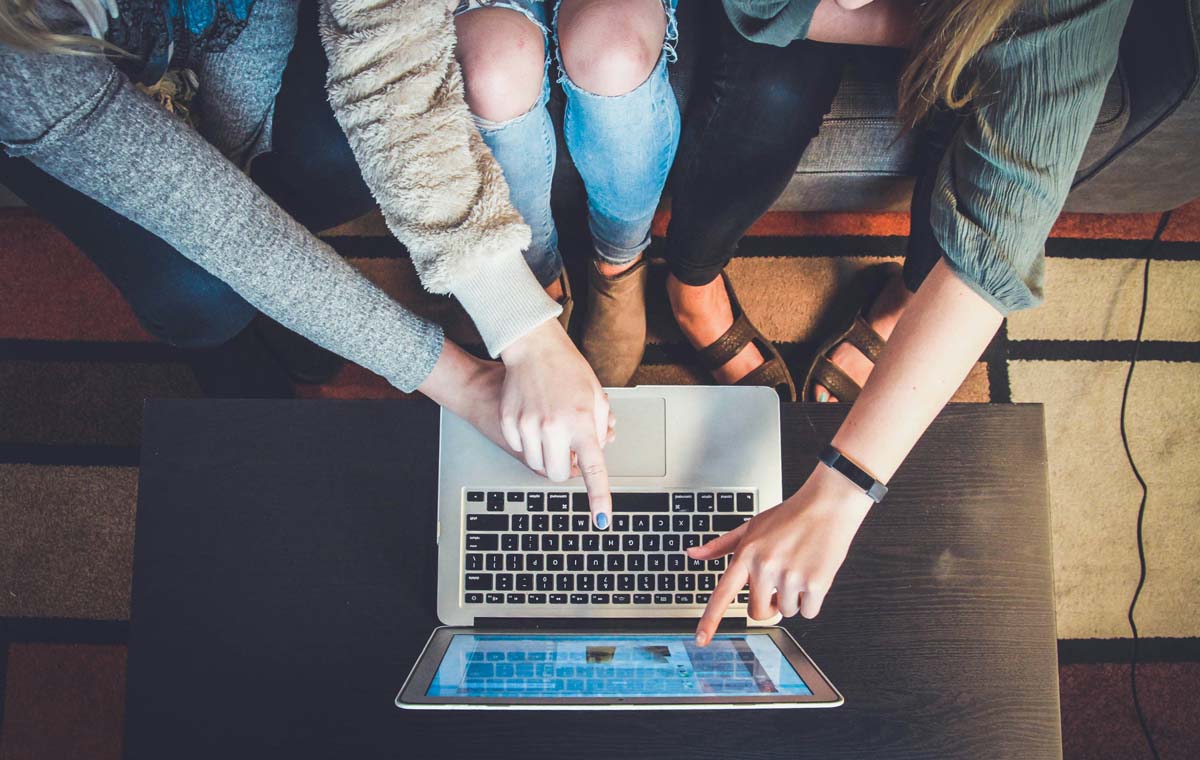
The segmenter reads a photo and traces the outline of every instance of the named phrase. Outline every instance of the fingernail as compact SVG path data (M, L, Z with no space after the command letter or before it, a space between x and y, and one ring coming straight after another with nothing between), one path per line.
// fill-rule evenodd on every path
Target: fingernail
M829 394L827 390L822 390L819 394L817 400L821 403L827 402L829 398Z
M607 513L601 512L596 514L595 521L596 526L600 529L607 529L609 523L609 519Z
M707 643L707 634L703 631L695 633L695 640L698 646L703 646Z

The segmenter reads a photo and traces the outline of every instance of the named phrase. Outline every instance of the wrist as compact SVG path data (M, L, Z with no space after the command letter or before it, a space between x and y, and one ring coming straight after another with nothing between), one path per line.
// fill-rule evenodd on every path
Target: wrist
M806 482L806 487L811 488L815 495L819 495L822 502L834 504L835 508L861 522L874 504L873 500L865 493L842 475L824 464L818 463Z
M475 396L474 390L479 384L486 373L488 363L473 356L447 339L440 356L432 371L417 389L440 406L463 416L469 401Z
M535 360L539 357L544 355L548 346L561 336L566 337L561 325L556 319L548 319L535 327L514 341L501 352L499 357L506 366L516 366L530 360Z

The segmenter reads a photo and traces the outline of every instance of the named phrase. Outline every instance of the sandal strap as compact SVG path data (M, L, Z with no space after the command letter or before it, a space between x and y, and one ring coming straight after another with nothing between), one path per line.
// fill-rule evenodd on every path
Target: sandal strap
M855 318L845 339L860 351L873 363L877 363L886 342L859 313Z
M730 328L718 339L698 352L699 361L704 368L710 372L722 366L735 357L743 348L757 337L761 337L759 332L743 313L739 313Z
M839 367L823 355L817 359L811 381L813 385L819 384L825 386L829 391L831 395L843 402L852 402L856 400L862 388Z
M748 373L734 384L740 386L763 386L777 389L786 388L790 396L789 400L794 400L794 386L786 367L778 358L770 358Z

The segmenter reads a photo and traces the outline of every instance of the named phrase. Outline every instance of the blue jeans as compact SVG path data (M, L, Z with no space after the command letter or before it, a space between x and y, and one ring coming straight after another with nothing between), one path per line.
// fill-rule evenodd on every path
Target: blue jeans
M598 258L617 265L633 261L650 243L650 227L680 139L680 112L668 79L667 64L674 59L676 0L662 0L668 22L663 51L649 77L631 92L618 96L603 96L588 92L573 83L556 55L557 80L565 94L564 139L587 190L590 231ZM556 157L556 139L549 111L551 46L557 47L558 0L551 13L547 3L536 0L477 0L460 4L460 12L482 5L508 8L524 14L542 30L546 39L546 72L540 97L528 112L508 121L497 122L475 117L483 138L502 168L510 188L511 202L532 230L532 241L524 256L543 287L557 280L563 268L550 200Z

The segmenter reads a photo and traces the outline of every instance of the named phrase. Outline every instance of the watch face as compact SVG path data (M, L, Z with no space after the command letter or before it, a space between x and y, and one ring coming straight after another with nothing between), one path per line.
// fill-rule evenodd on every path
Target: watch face
M856 465L849 461L844 457L840 457L837 463L837 468L858 487L864 491L869 491L875 484L875 479Z

